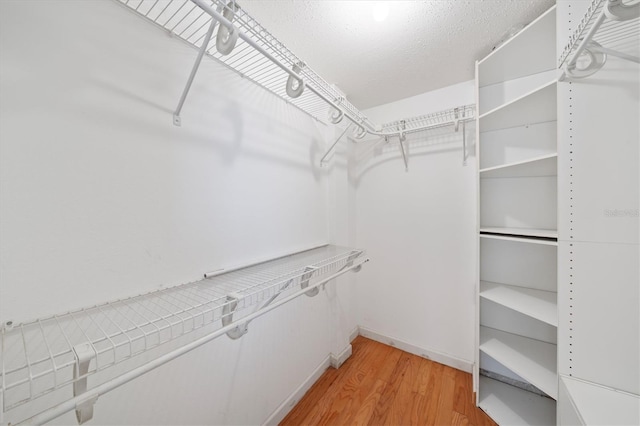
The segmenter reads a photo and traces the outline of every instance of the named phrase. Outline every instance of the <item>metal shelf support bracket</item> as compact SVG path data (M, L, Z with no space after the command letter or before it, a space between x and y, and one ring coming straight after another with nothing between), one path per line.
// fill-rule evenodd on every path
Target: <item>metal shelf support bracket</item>
M233 314L237 308L239 301L243 297L237 293L229 293L226 297L226 302L223 307L222 318L222 323L223 327L230 325L233 321ZM226 333L228 337L234 340L238 339L248 332L248 323L243 323L228 331Z
M405 172L408 172L408 161L403 142L406 140L405 129L406 131L406 122L405 120L401 120L399 124L398 134L399 138L399 143L404 163L405 167Z
M201 46L187 82L173 116L173 124L177 126L181 126L181 119L180 114L187 96L189 92L194 79L213 34L217 21L212 16L212 20Z
M93 394L87 392L87 375L91 361L96 357L96 353L90 343L73 346L74 355L76 359L73 376L73 394L74 398L86 395L86 398L76 404L75 411L78 424L82 424L93 418L93 407L99 395Z
M308 287L311 278L318 268L313 266L305 266L305 271L300 280L301 284L300 285L303 289ZM316 296L319 292L319 287L315 287L305 292L305 295L312 297Z

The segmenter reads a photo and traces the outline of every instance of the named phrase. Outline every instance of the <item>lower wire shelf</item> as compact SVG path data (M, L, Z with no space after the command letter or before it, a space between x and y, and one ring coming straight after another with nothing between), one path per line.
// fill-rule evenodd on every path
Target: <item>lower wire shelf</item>
M249 321L301 295L315 296L321 285L350 270L358 271L367 260L363 250L327 245L288 256L210 276L198 281L96 306L0 329L1 396L3 414L13 410L26 414L28 423L43 423L75 408L79 424L91 418L93 405L97 396L122 384L225 333L233 339L246 334ZM90 387L86 381L92 376Z

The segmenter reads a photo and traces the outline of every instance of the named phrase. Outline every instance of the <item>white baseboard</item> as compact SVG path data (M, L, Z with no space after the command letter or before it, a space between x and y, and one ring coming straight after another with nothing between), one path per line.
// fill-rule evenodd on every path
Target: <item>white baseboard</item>
M364 327L359 327L359 334L363 336L381 343L396 347L399 349L448 366L470 373L472 373L473 366L473 362L461 359L451 355L419 347L401 340L386 336Z
M278 425L298 402L305 394L316 382L329 367L339 368L352 354L352 347L349 343L340 354L336 355L332 353L327 356L321 363L301 385L274 411L264 423L264 425Z
M334 368L338 369L352 354L352 345L348 344L342 352L336 356L337 355L331 354L330 357L330 365Z
M326 357L303 383L278 407L262 425L278 425L304 395L331 365L332 353Z
M359 326L356 326L352 331L350 334L349 341L349 342L353 342L354 339L360 334L359 330Z

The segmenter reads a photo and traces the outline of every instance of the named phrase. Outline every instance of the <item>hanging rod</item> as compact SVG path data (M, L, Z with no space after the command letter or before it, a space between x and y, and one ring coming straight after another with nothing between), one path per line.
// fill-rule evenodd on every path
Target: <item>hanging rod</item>
M236 1L212 0L141 0L137 2L129 0L115 0L199 50L198 54L174 114L174 124L181 125L180 114L201 61L204 56L214 59L230 69L290 103L321 122L337 124L345 118L353 123L353 137L358 140L367 135L399 137L401 132L396 129L385 128L372 122L342 95L340 91L326 81L246 12ZM216 25L219 33L235 41L235 47L220 52L217 47L220 34L212 35ZM426 125L424 129L413 129L413 131L427 130L430 126Z
M20 324L3 325L0 329L0 347L2 411L5 415L28 404L38 414L25 422L41 424L75 408L79 424L91 418L94 404L99 396L223 334L235 339L245 334L250 321L301 295L315 296L319 286L350 270L357 271L367 260L362 250L328 245L281 258L219 273L210 273L202 280L92 307ZM65 402L55 407L46 405L55 400ZM40 398L52 394L55 398Z
M604 66L608 55L639 63L638 50L638 40L640 33L640 1L633 4L625 3L621 0L592 0L576 29L571 35L558 61L558 67L564 70L559 80L563 80L567 77L576 78L583 78L594 74Z

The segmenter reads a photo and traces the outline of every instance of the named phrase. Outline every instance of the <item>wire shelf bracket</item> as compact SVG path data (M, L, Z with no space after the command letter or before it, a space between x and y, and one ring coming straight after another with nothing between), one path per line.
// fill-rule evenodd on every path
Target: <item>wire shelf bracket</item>
M594 74L604 66L608 56L613 56L636 63L640 63L640 57L638 57L638 40L640 33L640 1L632 4L625 3L621 0L592 0L584 16L571 36L558 61L558 67L562 69L561 82L567 78L584 78Z
M326 245L280 258L247 266L209 273L201 280L83 309L19 324L4 324L0 329L0 414L5 418L11 416L12 424L43 424L67 412L75 410L78 423L82 424L93 417L94 405L100 396L224 334L235 340L246 334L251 321L302 295L315 295L330 281L350 271L357 272L368 259L362 250L331 245Z

